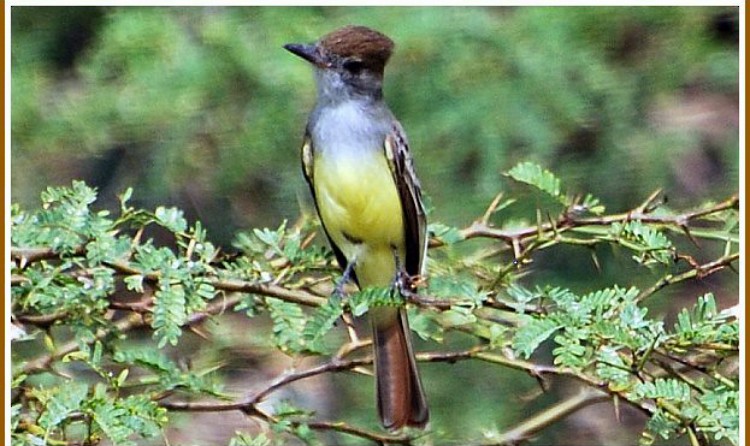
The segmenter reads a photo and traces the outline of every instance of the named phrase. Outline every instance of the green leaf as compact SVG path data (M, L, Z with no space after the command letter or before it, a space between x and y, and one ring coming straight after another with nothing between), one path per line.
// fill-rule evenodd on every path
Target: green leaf
M542 296L538 293L533 292L517 283L512 283L505 290L509 297L510 297L518 304L516 307L516 311L522 314L527 304L528 304L533 300L538 299Z
M130 211L131 209L127 204L131 197L133 193L133 187L128 187L125 191L117 196L120 203L121 213L124 214Z
M94 397L89 404L94 428L101 431L112 443L119 445L136 445L132 438L135 435L145 438L153 437L159 434L167 422L166 409L159 407L158 403L152 400L145 395L133 395L123 399L114 398L104 392L103 387L98 387Z
M154 302L152 326L155 330L153 336L159 340L159 349L168 343L172 345L176 345L182 332L181 328L187 320L185 295L184 288L180 283L171 283L167 280L160 280L160 288L154 293Z
M698 399L703 409L698 416L697 423L700 430L709 434L713 434L713 438L718 441L726 437L733 444L739 444L740 412L739 405L740 401L738 387L731 388L721 385L699 396Z
M343 304L340 297L334 295L330 297L325 304L316 309L312 316L307 322L302 333L305 344L310 350L318 352L326 352L320 342L323 336L330 330L343 314Z
M261 433L256 436L251 436L241 431L237 431L234 437L229 441L229 446L271 446L271 440L263 433Z
M100 235L86 244L85 248L86 252L86 257L90 265L98 265L105 261L113 262L124 258L129 255L130 249L130 240L124 237L115 237L114 235L105 233Z
M650 325L651 321L647 320L645 317L649 309L640 307L633 303L630 303L625 305L620 314L620 321L622 325L631 329L636 330Z
M348 302L354 316L362 316L371 306L399 306L403 304L403 298L390 287L368 287L354 294L349 297Z
M472 310L464 307L454 307L441 313L439 319L444 327L456 327L469 325L475 323L477 320L476 316L472 313Z
M152 370L159 372L177 372L177 365L166 357L161 350L150 348L138 347L140 348L117 349L113 356L113 360L118 363L144 366Z
M410 329L414 332L421 338L425 340L431 339L437 342L442 342L443 338L444 330L439 324L435 322L433 315L422 311L418 311L413 308L407 308Z
M115 380L115 383L117 387L122 387L125 383L129 374L129 369L126 368L121 371L118 375Z
M685 382L675 379L671 379L658 378L652 382L643 382L636 385L634 390L640 398L649 398L654 399L661 398L681 402L686 402L690 400L690 388Z
M631 374L631 368L624 361L615 348L608 346L604 346L597 352L596 372L599 377L609 382L609 386L616 385L624 385L630 380Z
M586 194L580 205L581 207L589 212L596 215L602 215L606 210L605 206L601 203L599 199L595 197L590 194Z
M126 276L123 280L128 290L134 291L140 293L144 292L143 284L144 276L140 274L133 274L135 275Z
M648 433L653 433L666 440L677 434L681 427L679 423L671 417L666 414L661 410L657 409L647 423L646 427ZM641 444L652 444L653 442L650 436L646 436L646 441L651 440L650 442L641 441Z
M156 208L155 212L156 222L162 226L173 232L178 233L186 231L188 226L183 214L182 210L172 207L169 208L161 206Z
M699 297L697 302L692 309L683 308L677 315L677 320L674 326L675 333L681 341L698 343L707 342L723 342L738 346L737 321L728 321L726 315L719 312L712 292Z
M461 234L459 229L455 227L449 226L439 223L433 223L428 225L428 232L432 234L437 238L447 245L451 245L460 241L464 238Z
M576 336L575 329L566 327L562 334L555 336L554 341L558 346L553 349L554 363L566 367L579 368L583 368L587 366L589 362L591 354L591 349L584 345L585 340L585 336Z
M481 291L479 285L474 277L461 273L451 271L445 274L438 274L430 276L428 293L434 297L449 300L457 301L465 305L479 306L487 297L487 292Z
M670 265L673 261L674 256L673 254L674 248L672 242L658 229L649 225L636 221L630 221L625 223L613 223L610 228L610 232L618 239L621 244L637 252L633 257L637 262L645 265L649 265L655 263L660 263L664 265Z
M42 414L39 420L39 425L47 429L57 429L71 414L80 410L83 402L86 398L88 391L88 386L84 383L69 381L63 386L52 389L49 393L47 397L42 398L46 410ZM35 396L39 397L38 392Z
M534 163L528 162L521 162L508 171L506 175L517 181L533 186L565 204L565 200L561 198L561 184L559 179L551 172Z
M529 317L526 323L517 330L512 341L512 347L517 355L521 355L525 358L529 358L541 343L545 341L556 331L561 327L553 321L547 318L537 318Z
M275 230L271 230L267 228L259 229L253 229L253 233L257 239L269 247L275 249L273 250L280 254L284 252L281 246L285 236L286 230L286 221L283 221L279 227Z
M305 349L305 345L302 333L305 327L306 322L306 318L299 305L269 297L265 299L273 325L273 333L276 344L282 351L296 353L303 351Z

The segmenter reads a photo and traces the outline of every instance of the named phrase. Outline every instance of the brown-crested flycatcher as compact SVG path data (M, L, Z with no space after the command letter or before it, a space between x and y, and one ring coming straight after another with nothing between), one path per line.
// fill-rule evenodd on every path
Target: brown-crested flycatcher
M317 101L308 121L302 147L303 172L312 192L318 213L339 264L356 281L360 288L393 286L401 267L411 277L422 275L426 251L426 223L419 182L415 175L405 133L383 99L382 86L385 66L393 50L393 41L377 31L361 26L346 26L323 37L315 44L287 44L284 48L314 65L317 88ZM393 430L406 426L422 427L428 422L429 414L411 343L407 318L403 307L380 306L369 309L373 333L378 413L384 427Z

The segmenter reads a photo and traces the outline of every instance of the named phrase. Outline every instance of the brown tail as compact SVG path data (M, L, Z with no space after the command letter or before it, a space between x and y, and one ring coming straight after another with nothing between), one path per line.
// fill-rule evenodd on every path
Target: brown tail
M408 323L404 308L378 308L373 310L379 314L372 316L373 336L375 359L376 387L378 410L382 425L389 430L396 430L405 426L424 427L430 417L419 376L408 330Z

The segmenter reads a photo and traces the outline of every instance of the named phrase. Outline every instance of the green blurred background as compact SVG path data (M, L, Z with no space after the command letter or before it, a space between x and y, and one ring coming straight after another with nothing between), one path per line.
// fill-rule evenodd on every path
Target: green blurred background
M104 206L116 207L115 195L133 185L136 206L174 205L184 209L190 220L201 220L215 243L228 247L235 231L294 220L310 202L299 167L298 148L315 93L310 67L281 48L288 42L310 42L344 24L370 25L392 37L398 46L386 72L385 96L409 135L416 166L432 208L430 220L461 226L472 222L500 190L520 201L502 220L533 219L538 198L509 183L501 174L520 161L534 161L554 171L573 193L592 192L614 213L633 207L658 187L664 189L673 207L696 205L708 199L722 199L739 189L739 16L737 7L548 8L534 7L179 7L12 7L11 12L11 199L25 207L37 207L40 190L80 178L99 188ZM475 437L485 429L505 429L560 398L560 393L530 399L538 388L531 377L477 363L423 366L436 428L458 438ZM602 272L593 280L588 254L562 248L536 262L536 280L585 290L605 283L646 284L655 281L625 259L605 254ZM574 431L579 444L633 444L643 417L626 415L619 424L610 409L584 412L540 436L540 444L568 444ZM331 414L365 420L374 427L371 383L367 378L339 376L318 386L325 390L315 402ZM718 300L737 301L737 277L730 274L689 290L685 297L692 300L705 289L724 288ZM247 334L219 327L225 346L211 352L212 356ZM652 308L668 316L670 304L655 302ZM258 365L237 360L236 367L251 370ZM247 376L240 373L237 388L247 387ZM203 444L200 435L191 434L192 443ZM455 382L467 384L457 393Z

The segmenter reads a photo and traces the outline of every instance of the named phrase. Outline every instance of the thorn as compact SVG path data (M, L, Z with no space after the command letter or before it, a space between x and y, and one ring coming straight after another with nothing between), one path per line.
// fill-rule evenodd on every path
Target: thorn
M602 269L597 255L594 247L592 245L591 250L591 255L593 263L596 269L599 273L602 273Z
M342 319L346 328L349 337L351 342L357 344L361 342L355 328L354 319L348 311L342 314Z
M730 270L739 275L740 274L738 270L736 269L732 263L728 263L727 266Z
M555 221L549 213L547 213L547 218L549 222L553 232L554 236L558 238L559 234L556 221Z
M198 327L190 325L189 330L201 338L205 340L209 340L209 336L199 329Z
M316 235L316 232L312 232L306 236L303 240L300 246L302 250L303 249L306 249L311 244L314 239Z
M513 237L512 240L512 244L514 256L514 264L518 264L517 265L521 263L521 249L519 240L517 237Z
M688 225L683 223L684 224L680 224L680 228L681 228L688 238L694 245L695 247L700 249L701 247L698 241L692 234L689 229Z
M683 260L687 262L693 269L699 270L702 268L699 262L695 260L692 256L685 254L677 254L676 257L677 260Z
M540 371L533 368L528 371L536 380L542 392L545 393L549 390L549 384L547 379L543 375L541 371Z
M487 226L489 220L491 216L496 210L503 196L503 192L499 192L495 197L486 210L481 219L481 223Z
M620 403L619 397L616 393L613 398L613 402L616 420L621 423L622 422L621 418Z
M356 332L355 334L355 339L353 339L348 343L342 345L334 356L338 360L340 360L347 356L351 353L362 348L370 346L372 343L372 339L367 339L363 341L356 338Z
M368 376L374 376L373 370L365 367L359 366L358 366L351 369L353 372L362 374Z
M636 210L640 213L649 213L658 208L661 204L666 203L666 197L657 204L657 200L658 196L662 193L662 189L658 189L651 193L647 198Z
M145 229L145 227L140 227L136 232L132 240L132 245L135 246L139 245L142 237L142 235Z
M196 243L196 242L195 238L191 238L188 244L188 246L186 250L185 256L187 259L191 259L195 249Z
M536 210L537 230L537 238L541 238L543 234L542 229L542 222L541 211L538 207Z

